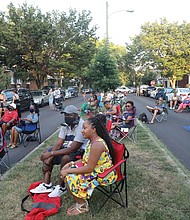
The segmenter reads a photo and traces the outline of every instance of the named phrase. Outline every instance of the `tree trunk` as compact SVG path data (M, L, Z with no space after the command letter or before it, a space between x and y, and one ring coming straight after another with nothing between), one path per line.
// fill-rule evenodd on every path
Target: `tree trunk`
M177 79L173 79L169 80L172 88L175 88L176 80Z

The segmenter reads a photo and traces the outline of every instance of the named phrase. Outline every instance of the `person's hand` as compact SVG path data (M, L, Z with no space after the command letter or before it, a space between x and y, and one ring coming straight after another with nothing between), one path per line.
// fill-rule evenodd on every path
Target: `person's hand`
M64 170L69 168L70 166L70 162L66 164L62 167L61 171L62 170Z
M63 169L65 170L61 170L60 174L61 172L61 178L64 179L68 174L67 169Z
M47 159L52 156L51 152L47 152L49 151L45 152L41 155L40 159L43 161Z

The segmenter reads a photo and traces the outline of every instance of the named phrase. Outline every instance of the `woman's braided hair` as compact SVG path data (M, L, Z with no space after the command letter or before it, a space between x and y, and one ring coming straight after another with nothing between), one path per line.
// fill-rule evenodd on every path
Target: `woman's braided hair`
M111 139L108 132L106 128L105 121L104 117L105 117L104 115L100 114L96 115L95 117L91 118L88 119L89 123L96 129L97 135L103 139L106 143L108 147L109 151L111 157L113 162L114 162L114 150Z

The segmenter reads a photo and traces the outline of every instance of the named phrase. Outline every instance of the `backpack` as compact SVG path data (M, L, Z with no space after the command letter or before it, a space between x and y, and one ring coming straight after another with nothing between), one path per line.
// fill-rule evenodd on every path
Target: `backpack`
M21 206L21 210L27 212L27 215L25 216L25 220L45 220L46 217L56 214L59 210L61 206L61 198L59 197L48 197L48 193L37 194L33 194L29 191L39 185L42 181L39 182L35 182L31 184L28 188L28 195L27 195L22 199ZM33 204L31 210L27 210L24 206L24 204L29 197L31 197L33 201Z
M148 119L147 114L146 116L146 112L145 114L144 112L139 115L139 120L143 122L141 123L147 123Z

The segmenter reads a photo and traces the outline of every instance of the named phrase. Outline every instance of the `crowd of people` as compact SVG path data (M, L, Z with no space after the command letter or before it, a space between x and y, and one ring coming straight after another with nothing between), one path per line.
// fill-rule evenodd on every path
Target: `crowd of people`
M110 115L118 117L122 115L120 111L119 113L115 103L113 105L113 98L101 97L100 93L93 94L93 92L88 99L85 96L86 110L85 114L87 115L86 119L80 118L81 112L73 105L69 105L62 111L64 124L63 122L56 142L54 146L50 148L47 148L40 158L42 162L42 173L45 180L35 188L30 190L31 193L48 193L48 197L59 197L63 195L67 192L71 194L75 202L76 203L67 209L67 215L77 215L89 211L89 207L88 200L91 196L95 187L99 185L109 185L116 181L117 177L117 174L115 170L102 179L97 179L98 174L102 173L114 165L114 150L109 132L107 128L107 121ZM122 124L118 119L118 125L121 124L130 127L130 123L131 117L134 117L133 112L134 103L131 101L127 101L126 110L122 116L126 118L122 120ZM60 177L58 185L54 185L51 177L54 165L60 165Z
M20 103L19 96L16 89L12 89L12 100L8 102L7 103L7 98L4 93L5 92L1 91L0 96L1 103L0 108L0 127L3 138L5 141L5 136L8 130L9 132L8 136L10 136L10 143L6 146L9 148L15 148L18 146L18 142L19 134L23 132L23 131L28 132L30 132L35 131L36 127L36 123L38 122L38 109L35 104L30 105L29 111L29 115L25 118L22 118L21 116Z
M44 153L40 157L42 165L43 182L35 188L30 190L31 193L39 194L40 193L48 193L48 197L59 197L67 193L71 194L75 202L71 207L67 209L67 215L77 215L89 211L89 207L88 200L91 196L95 188L100 185L109 185L117 180L117 174L115 170L110 173L104 179L97 179L98 174L102 173L114 164L115 156L111 138L107 125L108 120L112 121L112 130L117 126L130 129L134 124L134 118L136 115L136 108L133 101L125 99L125 107L124 112L118 100L118 94L109 92L106 96L102 93L91 93L88 99L85 95L83 104L80 111L73 105L69 105L60 112L63 114L63 122L56 143L51 147L46 149ZM18 98L15 94L13 102L7 106L9 107L3 110L3 115L1 118L1 127L5 133L7 129L11 129L11 138L8 147L15 148L18 143L18 135L25 129L31 130L33 124L38 121L38 115L34 105L30 106L29 115L21 120L26 124L13 124L18 117L15 101ZM152 117L150 123L153 124L157 114L161 114L165 106L163 102L163 98L159 98L157 104L153 107L147 106L148 111L152 112ZM54 105L60 94L55 87L56 90L50 89L49 94L49 103L50 109L54 109ZM60 165L60 176L58 185L54 185L51 177L54 165ZM181 112L190 102L190 93L187 98L180 105L176 112ZM170 102L170 109L176 108L178 98L175 93ZM81 113L87 115L86 119L81 118ZM0 96L1 102L4 102L5 98L6 97ZM3 109L5 105L1 105Z

